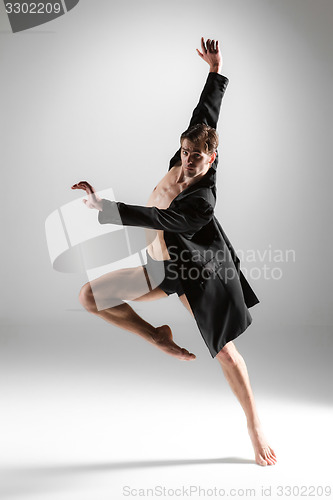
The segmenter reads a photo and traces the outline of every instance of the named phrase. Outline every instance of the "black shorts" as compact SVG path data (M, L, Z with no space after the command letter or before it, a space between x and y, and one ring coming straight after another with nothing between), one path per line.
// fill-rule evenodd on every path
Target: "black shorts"
M168 296L176 292L179 296L185 293L183 289L182 285L179 279L176 265L174 261L170 260L158 261L152 258L146 249L147 263L143 267L149 288L150 291L157 287L161 288Z

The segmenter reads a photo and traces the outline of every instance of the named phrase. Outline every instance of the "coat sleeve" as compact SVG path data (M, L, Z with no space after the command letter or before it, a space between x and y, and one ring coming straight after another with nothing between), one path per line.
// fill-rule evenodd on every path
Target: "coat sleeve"
M189 125L190 126L200 123L204 123L216 129L223 97L226 89L229 82L228 78L218 73L210 72L208 75L207 79L198 103L193 112ZM169 170L181 159L180 152L180 148L171 159L169 165Z
M133 205L102 199L103 210L98 212L98 220L100 224L104 224L108 223L129 226L136 226L178 233L194 233L198 231L212 219L214 211L213 207L202 197L193 197L179 201L175 200L172 204L174 208L160 209L156 207L148 207Z

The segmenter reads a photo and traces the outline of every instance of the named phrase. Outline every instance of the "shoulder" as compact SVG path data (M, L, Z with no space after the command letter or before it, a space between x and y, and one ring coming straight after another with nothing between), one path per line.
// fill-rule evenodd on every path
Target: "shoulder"
M181 198L174 201L174 205L179 209L185 212L189 212L198 214L202 214L211 215L214 211L214 204L211 203L206 194L200 190L200 192L191 193Z
M201 205L208 204L215 208L216 200L211 188L207 187L197 187L199 188L188 194L189 198L190 197L195 201L196 201Z

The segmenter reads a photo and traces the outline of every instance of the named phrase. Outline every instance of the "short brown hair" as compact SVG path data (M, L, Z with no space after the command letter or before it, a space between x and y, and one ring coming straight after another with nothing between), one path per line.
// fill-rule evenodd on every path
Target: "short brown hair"
M215 129L203 123L199 123L190 127L185 131L181 134L180 141L181 143L185 138L192 142L198 146L202 146L206 154L211 154L215 152L218 146L219 142L218 134Z

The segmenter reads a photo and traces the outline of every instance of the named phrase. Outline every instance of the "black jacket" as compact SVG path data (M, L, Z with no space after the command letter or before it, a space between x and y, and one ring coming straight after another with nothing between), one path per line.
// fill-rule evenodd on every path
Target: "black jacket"
M164 238L170 255L178 267L180 279L202 336L213 358L228 342L244 332L253 320L247 309L260 302L240 269L240 260L218 221L214 215L214 209L216 202L216 171L218 160L218 155L206 175L196 183L183 190L171 203L168 209L132 205L103 199L103 210L98 213L98 220L101 224L110 223L164 230ZM223 95L230 80L217 73L209 73L198 104L194 110L190 124L205 123L216 129ZM169 170L180 160L180 148L170 161Z

